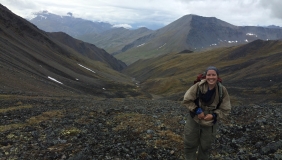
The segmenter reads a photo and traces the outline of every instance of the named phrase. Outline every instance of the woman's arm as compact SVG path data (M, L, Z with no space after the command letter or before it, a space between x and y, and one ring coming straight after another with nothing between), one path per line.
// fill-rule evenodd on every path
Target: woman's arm
M198 106L193 102L197 99L197 95L198 83L196 83L187 90L184 96L183 103L188 109L189 111L194 112L195 112L195 110Z
M223 97L222 102L218 109L217 108L214 112L216 115L217 119L227 119L230 113L231 109L231 107L230 98L226 88L224 86L222 87L223 91Z

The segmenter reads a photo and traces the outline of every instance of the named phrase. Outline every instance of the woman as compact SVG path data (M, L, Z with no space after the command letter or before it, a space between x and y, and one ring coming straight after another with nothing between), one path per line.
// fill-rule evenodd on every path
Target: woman
M209 159L209 150L213 141L215 140L215 138L218 126L218 121L221 119L226 119L228 116L231 110L230 98L226 89L219 81L218 83L219 76L219 72L217 68L213 66L211 66L206 69L206 78L198 82L188 89L184 96L183 104L189 109L191 116L188 116L187 121L185 125L184 132L184 152L186 160L205 160ZM222 98L219 96L222 95ZM198 151L198 154L195 153Z

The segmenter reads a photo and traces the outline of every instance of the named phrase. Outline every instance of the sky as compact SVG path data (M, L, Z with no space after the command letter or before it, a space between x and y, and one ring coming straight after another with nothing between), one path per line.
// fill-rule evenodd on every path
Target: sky
M185 15L192 14L207 17L214 17L237 26L263 26L274 25L282 27L282 0L0 0L0 3L5 6L14 13L22 17L27 19L31 18L34 13L46 10L51 13L64 16L70 11L74 17L81 18L93 21L107 22L117 26L122 26L126 28L133 28L146 27L152 29L157 29L169 24Z

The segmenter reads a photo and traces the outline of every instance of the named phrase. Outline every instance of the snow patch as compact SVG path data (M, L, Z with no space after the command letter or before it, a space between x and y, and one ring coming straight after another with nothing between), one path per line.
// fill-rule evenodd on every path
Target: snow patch
M158 48L160 48L164 47L166 44L167 43L163 44L163 45Z
M257 37L257 35L253 33L248 33L245 35L251 36L253 36Z
M26 19L31 20L37 17L37 15L33 15L35 14L32 15L28 15L26 18Z
M48 77L48 78L58 83L63 84L63 83L49 76Z
M96 72L80 64L77 64L80 66L94 73L96 73Z
M42 18L40 19L47 19L47 17L42 15L38 15Z
M113 28L121 28L130 29L133 27L131 25L127 24L117 24L113 25Z
M146 44L144 43L139 45L136 47L140 47Z
M228 41L228 43L238 43L237 39L236 41Z

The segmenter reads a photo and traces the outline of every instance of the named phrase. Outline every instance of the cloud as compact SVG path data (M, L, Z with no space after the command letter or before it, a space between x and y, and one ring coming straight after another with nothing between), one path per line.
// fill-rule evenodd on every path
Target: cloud
M170 23L188 14L194 14L207 17L215 17L222 20L237 26L248 25L269 25L273 24L282 26L282 11L280 8L282 5L282 0L273 0L269 1L265 0L188 0L144 0L140 1L124 0L106 0L84 1L70 0L66 1L50 0L0 0L1 4L5 5L16 14L25 18L35 12L46 10L52 13L60 15L67 15L70 11L74 17L95 21L102 21L117 25L122 24L126 24L130 26L156 26L161 27Z
M117 24L112 26L115 28L119 28L122 27L127 29L131 29L133 27L131 25L127 24Z
M270 1L265 1L261 0L260 2L261 6L269 10L271 14L271 16L273 16L277 18L282 19L282 11L281 9L282 5L282 1L280 0L271 0L271 4Z

